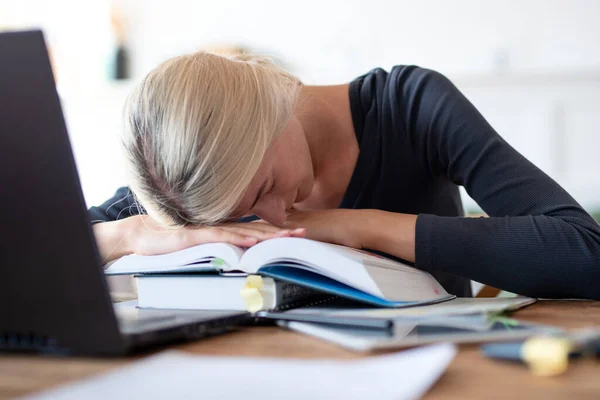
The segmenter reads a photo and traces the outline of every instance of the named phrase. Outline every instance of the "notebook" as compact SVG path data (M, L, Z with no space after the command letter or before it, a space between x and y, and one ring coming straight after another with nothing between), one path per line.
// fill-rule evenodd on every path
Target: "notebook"
M352 351L365 352L396 349L434 343L448 342L455 343L477 343L497 341L514 341L537 335L557 335L562 333L561 329L546 325L539 325L522 321L513 320L503 321L490 319L482 315L471 315L469 316L455 316L430 320L408 321L395 325L391 332L377 329L371 329L351 326L291 321L278 321L279 326L320 339Z
M385 330L393 329L396 325L414 321L446 319L459 316L495 314L511 312L535 303L537 299L519 296L508 298L457 298L444 302L423 307L397 308L380 308L366 307L356 304L348 304L338 300L334 300L321 304L282 312L272 311L264 311L257 313L259 317L275 320L280 320L327 324L354 327Z
M225 274L253 274L295 284L372 305L384 307L401 307L438 302L454 298L430 274L396 261L373 254L346 247L300 238L276 238L267 240L247 249L224 243L214 243L201 245L172 253L154 256L129 255L118 260L105 271L106 274L166 274L171 273L182 274L205 273L210 271Z

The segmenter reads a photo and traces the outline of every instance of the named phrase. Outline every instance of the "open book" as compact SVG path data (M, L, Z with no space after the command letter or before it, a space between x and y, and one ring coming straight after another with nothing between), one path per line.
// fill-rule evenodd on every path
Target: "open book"
M373 305L387 307L398 307L442 301L452 298L430 274L398 262L372 254L346 247L299 238L275 238L260 243L246 250L230 244L220 243L204 244L169 254L153 256L144 256L132 255L123 257L111 265L104 273L111 275L122 274L150 274L218 272L224 275L233 274L255 274L295 284Z

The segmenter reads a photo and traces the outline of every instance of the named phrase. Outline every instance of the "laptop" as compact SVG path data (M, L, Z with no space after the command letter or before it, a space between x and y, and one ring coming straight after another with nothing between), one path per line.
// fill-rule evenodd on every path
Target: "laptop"
M40 31L0 33L0 230L0 351L24 351L66 354L119 355L149 346L174 341L188 340L228 331L251 320L250 313L235 311L194 311L144 310L129 306L113 307L83 196L43 36Z

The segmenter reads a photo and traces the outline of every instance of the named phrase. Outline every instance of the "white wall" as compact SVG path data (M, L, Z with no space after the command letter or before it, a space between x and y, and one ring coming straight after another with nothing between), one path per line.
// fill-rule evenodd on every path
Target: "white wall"
M424 0L420 1L346 0L288 2L263 0L186 1L182 0L116 0L128 18L129 42L135 77L140 77L159 62L171 56L217 44L241 44L253 50L275 55L307 83L322 84L344 82L377 66L388 68L395 64L416 64L438 70L450 76L508 141L571 191L575 197L589 207L600 205L600 187L596 172L599 168L600 84L600 0L506 0L499 2L468 0ZM119 128L120 108L128 87L107 85L104 72L112 41L109 26L109 3L105 1L54 0L51 4L43 0L0 0L0 25L42 25L47 29L58 68L59 78L88 203L99 203L124 177L116 161L110 163L109 174L99 168L117 153L116 132Z
M136 71L139 75L166 57L216 42L245 43L251 47L280 55L305 77L317 83L337 82L349 79L375 66L388 67L395 64L408 63L432 67L448 73L493 72L499 63L518 70L597 68L600 64L600 23L600 2L593 0L505 0L497 2L474 0L395 0L344 0L287 2L267 0L236 0L202 1L170 0L167 8L162 0L127 0L132 29L131 41L135 50Z
M600 71L593 73L514 73L498 76L455 76L453 80L477 107L490 123L510 144L558 182L585 207L592 210L598 210L600 206L600 159L598 155L600 148ZM476 204L465 197L470 209L474 209Z

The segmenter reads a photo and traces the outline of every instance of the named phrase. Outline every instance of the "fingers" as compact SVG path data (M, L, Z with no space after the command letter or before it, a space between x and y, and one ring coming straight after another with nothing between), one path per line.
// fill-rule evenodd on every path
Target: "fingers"
M291 231L287 230L275 229L266 229L268 230L255 229L251 227L233 226L226 226L221 229L231 232L247 237L251 237L257 239L257 241L261 241L273 238L280 237L287 237L292 236Z
M292 237L305 237L306 235L306 229L304 228L297 228L290 231Z
M248 227L254 229L262 230L263 231L274 232L282 230L282 228L271 224L263 220L257 220L247 223L240 223L232 224L233 226Z
M248 223L233 223L220 225L221 228L247 236L255 237L260 241L276 237L304 237L306 233L305 229L298 229L282 228L272 225L261 220Z
M185 242L185 246L188 247L200 244L223 242L243 247L249 247L255 244L259 241L257 238L250 235L245 235L239 232L235 232L218 227L204 227L206 228L194 229L185 229L183 241Z
M233 226L223 226L221 227L209 227L197 229L187 229L185 241L187 247L199 244L208 243L224 242L243 247L250 247L255 244L262 241L274 238L285 237L304 237L307 231L303 228L291 230L275 230L263 231L247 227Z
M222 242L242 247L251 247L257 243L268 239L280 237L305 237L306 229L282 229L266 225L256 229L259 225L246 223L220 226L195 228L181 228L169 230L163 229L154 229L148 224L141 224L138 228L137 233L130 235L135 239L132 243L131 253L150 255L167 253L202 244Z

